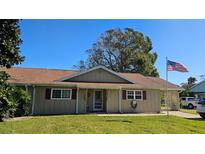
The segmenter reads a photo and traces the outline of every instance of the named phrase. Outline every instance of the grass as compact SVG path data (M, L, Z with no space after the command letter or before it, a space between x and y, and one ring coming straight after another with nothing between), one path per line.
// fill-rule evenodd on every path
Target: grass
M193 114L197 114L196 110L194 109L180 109L181 112L189 113Z
M38 116L24 119L20 120L14 120L2 122L0 124L0 134L7 133L22 134L39 134L43 133L48 134L105 134L174 134L201 133L205 133L205 121L201 120L193 120L181 118L173 116L168 117L164 116L155 116L133 117L135 116L129 117L122 116L120 117L101 117L93 115L67 115L63 116Z

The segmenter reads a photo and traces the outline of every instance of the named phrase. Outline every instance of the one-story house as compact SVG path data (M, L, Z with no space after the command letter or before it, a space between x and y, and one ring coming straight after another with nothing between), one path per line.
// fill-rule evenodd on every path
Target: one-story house
M118 73L101 66L99 66L85 71L64 70L52 69L30 68L15 68L5 69L8 74L10 75L9 82L17 86L22 86L28 91L32 98L32 115L57 114L74 114L95 112L116 113L125 113L160 112L160 94L165 91L166 81L161 78L144 76L138 73ZM179 103L179 91L183 90L178 86L169 82L168 85L168 94L171 106L174 110L178 109Z
M196 98L205 98L205 81L203 81L199 82L199 83L195 85L190 88L190 91L193 92Z

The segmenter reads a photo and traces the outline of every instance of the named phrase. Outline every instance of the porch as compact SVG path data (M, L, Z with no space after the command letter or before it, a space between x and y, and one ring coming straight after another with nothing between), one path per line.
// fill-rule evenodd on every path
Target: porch
M89 89L85 88L78 88L77 91L76 109L76 113L94 113L92 112L116 113L121 112L121 90L119 89L99 89L93 88Z

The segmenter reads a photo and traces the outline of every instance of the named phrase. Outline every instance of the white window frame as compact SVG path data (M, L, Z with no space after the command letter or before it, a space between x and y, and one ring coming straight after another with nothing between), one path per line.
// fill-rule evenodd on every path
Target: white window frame
M129 100L143 100L143 91L141 90L126 90L126 99ZM134 99L128 99L128 91L132 91L134 93ZM135 92L141 92L141 99L136 99L135 95L136 96Z
M65 89L59 88L52 88L51 91L51 100L71 100L72 98L72 89L63 88ZM61 90L61 97L59 98L53 98L53 90ZM69 90L70 92L70 97L68 98L62 98L62 91L65 90Z

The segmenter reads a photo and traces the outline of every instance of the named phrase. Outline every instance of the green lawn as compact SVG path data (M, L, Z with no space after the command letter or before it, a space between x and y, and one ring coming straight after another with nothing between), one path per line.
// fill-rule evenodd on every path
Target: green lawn
M120 117L101 117L93 115L67 115L63 116L38 116L24 119L20 120L1 122L0 125L0 133L27 133L25 134L35 133L60 134L68 133L69 134L73 133L80 134L114 134L152 134L152 133L156 134L167 133L171 134L194 133L205 133L205 121L199 119L195 120L186 119L172 116L168 117L164 116L155 116L133 117L135 116L129 117L122 116Z
M194 109L180 109L181 112L189 113L193 114L197 114L196 110Z

